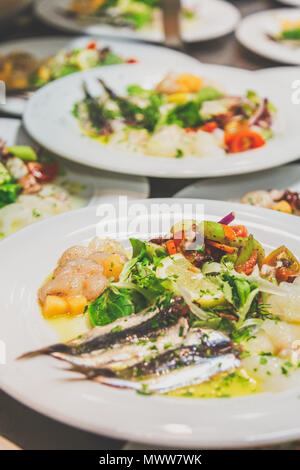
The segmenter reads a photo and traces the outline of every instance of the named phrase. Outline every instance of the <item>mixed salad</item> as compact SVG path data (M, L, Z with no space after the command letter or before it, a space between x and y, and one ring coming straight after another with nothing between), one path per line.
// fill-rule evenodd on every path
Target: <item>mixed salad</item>
M96 20L104 24L119 27L126 27L135 30L139 30L147 28L159 26L160 22L160 0L72 0L69 9L64 13L68 16L75 17L80 20ZM183 20L193 20L196 16L196 9L191 7L186 7L182 9Z
M38 295L44 317L49 318L65 317L71 322L74 316L83 316L89 320L90 330L71 341L54 345L25 355L47 354L68 362L74 369L92 380L108 385L132 389L144 394L167 393L188 397L220 397L281 389L295 379L299 380L300 362L298 354L300 327L300 262L286 246L282 246L267 254L258 240L244 226L232 224L235 215L231 213L219 222L207 220L199 223L192 220L176 224L166 236L148 241L131 239L131 255L127 253L122 245L114 240L96 238L87 246L74 246L64 252L52 276L40 289Z
M39 59L29 53L19 51L15 51L8 54L0 56L0 80L5 82L7 90L14 90L32 88L32 89L40 87L54 80L76 72L100 66L137 62L135 59L125 59L115 53L108 47L101 48L97 41L91 41L86 47L69 50L61 50L53 57L43 59Z
M296 191L286 190L270 189L272 190L256 190L246 193L242 198L240 202L246 204L275 210L289 214L300 215L300 193Z
M300 19L298 20L281 20L280 25L280 30L278 34L271 35L271 39L281 43L289 47L300 47Z
M98 97L92 97L84 84L85 98L74 106L73 113L79 123L80 127L85 134L100 141L126 151L137 152L147 155L174 158L181 158L187 155L198 157L224 156L228 153L237 153L261 147L274 136L274 122L276 118L276 109L268 99L260 96L254 91L250 90L243 96L233 96L226 93L222 87L204 78L189 74L178 74L170 73L153 89L144 89L138 84L133 84L127 87L127 96L121 96L111 89L100 78L99 81L106 93Z
M52 157L43 150L24 145L5 146L5 142L1 139L0 144L0 238L3 238L28 225L49 216L61 213L84 205L84 199L80 196L84 188L80 185L73 183L66 178L64 171Z

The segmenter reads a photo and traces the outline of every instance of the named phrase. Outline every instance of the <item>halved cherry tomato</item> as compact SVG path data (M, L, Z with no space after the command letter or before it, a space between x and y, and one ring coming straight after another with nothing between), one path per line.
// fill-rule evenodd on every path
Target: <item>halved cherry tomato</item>
M173 240L170 240L166 242L166 245L169 255L173 255L177 253L177 249L176 245Z
M251 255L250 257L245 263L235 266L235 270L239 273L243 273L247 275L249 275L252 273L257 262L258 257L258 253L257 250L253 250Z
M184 239L184 231L178 231L174 233L173 237L173 241L176 247L177 248L178 248Z
M98 45L97 41L91 41L86 47L86 49L92 50L97 49Z
M297 258L285 246L281 246L266 257L264 264L268 264L266 265L277 268L276 271L276 278L278 282L286 282L300 275L300 264Z
M238 237L248 237L248 231L246 227L242 225L238 225L240 226L231 226L231 228L234 232L237 238Z
M139 60L134 58L130 58L126 60L126 63L131 64L138 63L139 61Z
M237 153L246 151L252 149L258 148L264 146L266 142L261 135L248 129L243 129L239 131L232 133L225 133L224 142L228 149L230 153Z
M28 169L31 174L40 182L51 182L57 176L58 170L58 164L55 162L48 162L44 163L34 162L29 162L27 166Z
M211 133L215 131L218 127L219 128L218 124L214 121L210 122L208 122L202 126L197 129L200 130Z
M224 233L226 238L229 239L234 240L236 239L236 235L234 230L233 230L231 226L226 225L222 224L222 225L224 229Z
M199 128L186 128L185 131L187 133L194 133L198 132Z

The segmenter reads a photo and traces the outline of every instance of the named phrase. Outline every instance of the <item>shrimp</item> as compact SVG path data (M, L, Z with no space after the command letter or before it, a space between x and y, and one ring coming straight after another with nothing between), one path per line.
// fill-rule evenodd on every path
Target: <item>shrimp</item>
M101 274L97 274L97 275L90 276L85 282L83 291L83 295L87 298L88 301L92 301L99 297L102 293L106 289L108 285L108 281L106 277L105 276Z
M48 295L74 296L82 295L84 287L84 276L80 274L73 274L68 276L59 276L53 279L40 288L38 294L39 300L43 305Z
M74 259L58 266L54 272L54 278L61 276L66 276L74 273L78 274L91 275L98 274L103 272L103 267L99 264L91 259L87 258L79 258Z
M62 265L69 261L70 261L77 258L88 258L90 254L90 250L84 246L76 245L72 247L71 247L65 251L61 257L58 262L58 265Z
M108 281L102 273L104 268L91 259L77 258L59 266L54 272L54 278L39 289L39 298L42 304L45 302L47 295L75 296L82 295L86 297L88 301L94 300L104 291L108 284Z
M124 255L124 250L122 244L114 240L95 237L89 244L88 247L91 253L92 252L105 252L110 254L121 253Z
M270 208L273 206L274 202L273 198L269 191L261 190L256 190L258 191L253 191L248 193L244 195L241 201L244 204L249 204L266 208Z

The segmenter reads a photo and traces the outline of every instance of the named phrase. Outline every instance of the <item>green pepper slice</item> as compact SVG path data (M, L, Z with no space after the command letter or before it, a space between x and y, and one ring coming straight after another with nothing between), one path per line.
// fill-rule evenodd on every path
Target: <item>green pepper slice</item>
M7 151L22 160L27 161L37 161L37 155L35 151L32 147L28 146L19 145L15 145L7 148Z

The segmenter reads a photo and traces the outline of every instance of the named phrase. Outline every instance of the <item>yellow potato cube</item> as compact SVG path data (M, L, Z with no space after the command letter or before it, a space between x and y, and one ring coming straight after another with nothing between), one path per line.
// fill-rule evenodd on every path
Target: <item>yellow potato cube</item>
M46 318L50 318L56 316L64 315L68 313L69 309L69 306L67 302L64 298L58 296L52 295L48 295L44 303L43 308L43 314Z
M106 278L109 279L113 277L115 282L119 280L119 276L123 268L124 264L121 259L119 255L115 254L112 254L101 263L103 267L103 273Z
M191 74L182 74L177 77L176 82L180 87L180 91L184 91L191 92L191 93L199 91L199 89L203 86L203 82L202 78L196 76Z
M82 295L78 295L80 296L71 296L66 298L67 303L69 308L68 307L69 314L74 315L80 315L84 313L85 308L88 303L86 297Z
M287 201L283 200L272 206L273 211L274 210L275 210L289 214L292 214L292 208L290 204Z
M187 93L175 93L168 96L167 101L170 103L175 103L182 104L186 103L187 99Z

